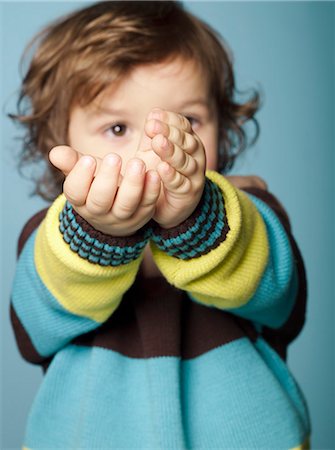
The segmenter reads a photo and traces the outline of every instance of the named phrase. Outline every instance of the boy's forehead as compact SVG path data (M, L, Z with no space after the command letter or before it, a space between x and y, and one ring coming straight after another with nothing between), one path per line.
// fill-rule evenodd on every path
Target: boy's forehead
M187 60L180 58L176 58L176 59L158 63L139 66L134 69L130 74L130 76L135 82L140 83L146 82L144 84L153 83L151 84L170 83L183 84L184 90L188 85L190 90L195 86L199 89L207 88L207 84L206 79L208 78L204 76L204 72L198 63L193 60Z
M174 59L176 60L138 66L107 88L94 103L96 108L100 110L123 110L124 106L123 102L126 98L132 102L139 100L155 98L162 100L173 105L190 106L199 105L197 106L209 107L208 89L206 78L198 64L192 60L188 61L180 59Z
M200 74L201 70L200 66L195 60L191 59L187 59L177 56L177 57L168 59L160 62L142 65L135 67L132 73L137 74L141 74L145 71L145 74L153 77L158 76L163 78L178 77L188 79L197 79Z

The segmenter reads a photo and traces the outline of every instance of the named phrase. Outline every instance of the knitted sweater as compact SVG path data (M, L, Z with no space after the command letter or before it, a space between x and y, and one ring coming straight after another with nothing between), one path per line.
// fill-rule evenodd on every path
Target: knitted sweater
M271 194L255 189L243 192L235 188L221 175L208 170L203 197L193 215L179 226L165 231L152 223L129 238L114 238L98 232L76 213L62 194L46 212L42 212L29 221L21 234L19 245L21 251L12 292L11 316L19 349L26 360L44 367L45 375L29 415L24 445L30 449L146 449L150 450L217 449L306 449L310 430L308 411L302 394L285 363L287 346L301 330L304 321L306 289L303 263L291 234L287 216ZM144 248L149 242L155 261L163 277L144 279L140 267Z

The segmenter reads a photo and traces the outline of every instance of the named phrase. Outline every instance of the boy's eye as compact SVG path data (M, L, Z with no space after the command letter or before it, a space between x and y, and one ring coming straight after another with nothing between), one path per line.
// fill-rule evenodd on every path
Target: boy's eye
M196 128L199 123L199 120L194 117L190 116L185 116L190 123L192 128Z
M127 129L126 125L122 124L115 124L108 128L108 132L112 133L113 135L117 137L121 137L124 136L127 130Z

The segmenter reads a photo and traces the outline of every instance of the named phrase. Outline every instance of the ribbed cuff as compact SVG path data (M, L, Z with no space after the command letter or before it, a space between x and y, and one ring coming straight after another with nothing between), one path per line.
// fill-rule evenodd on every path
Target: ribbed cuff
M104 266L117 266L126 264L139 258L153 232L150 226L145 226L132 236L120 237L114 237L105 234L95 229L73 209L69 202L66 202L64 207L59 217L60 222L59 229L63 236L64 241L69 245L72 251L78 254L81 258L85 259L94 264L98 264Z
M159 249L174 257L185 260L197 258L206 254L217 247L224 241L229 230L229 227L224 206L224 200L220 188L206 177L206 181L202 198L196 209L190 217L181 224L176 227L169 229L163 229L158 226L153 229L153 234L152 239Z

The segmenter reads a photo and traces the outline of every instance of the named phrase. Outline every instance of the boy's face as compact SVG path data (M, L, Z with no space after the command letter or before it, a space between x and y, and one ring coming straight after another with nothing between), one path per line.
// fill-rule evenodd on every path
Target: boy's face
M69 144L77 151L100 158L111 152L119 154L122 159L122 165L123 171L128 160L133 157L138 151L149 150L139 154L149 169L154 169L159 161L158 156L150 148L150 139L144 132L144 126L149 112L156 107L181 114L189 118L194 131L199 137L204 145L207 159L207 168L215 170L217 166L218 142L218 129L217 116L213 103L209 98L207 84L204 76L198 67L193 62L179 59L169 62L139 66L117 84L105 92L100 99L85 107L75 106L70 114L69 129Z

